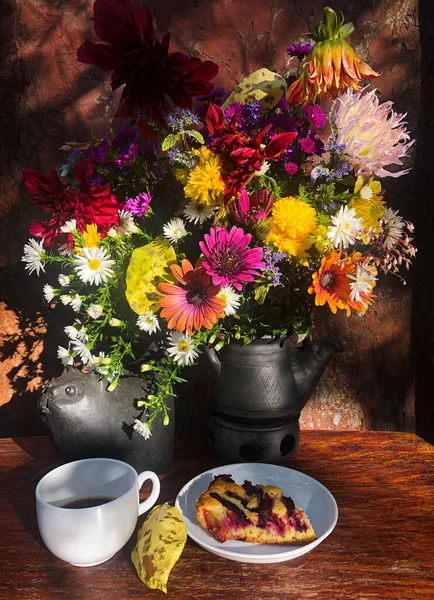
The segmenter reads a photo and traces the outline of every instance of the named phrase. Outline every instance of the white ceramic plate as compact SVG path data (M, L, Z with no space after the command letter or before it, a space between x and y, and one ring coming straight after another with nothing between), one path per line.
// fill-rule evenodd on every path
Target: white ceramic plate
M295 470L280 466L260 463L243 463L214 468L199 475L186 484L177 496L176 504L182 515L189 536L202 547L212 553L230 560L248 563L278 563L299 557L315 548L334 530L338 517L338 508L334 498L327 488L313 478ZM315 541L303 546L287 546L254 544L231 540L221 543L214 539L199 523L196 517L196 500L207 488L217 474L231 474L235 482L242 486L245 479L250 480L253 484L274 485L282 488L283 494L292 498L295 504L305 510L318 537Z

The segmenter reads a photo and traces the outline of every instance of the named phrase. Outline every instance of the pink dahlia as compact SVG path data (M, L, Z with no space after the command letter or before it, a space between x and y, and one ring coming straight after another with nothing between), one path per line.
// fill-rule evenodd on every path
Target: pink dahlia
M255 192L250 196L244 188L238 197L233 203L230 211L232 216L238 224L248 225L252 225L260 219L263 219L267 217L271 209L274 199L273 194L269 191L265 189L260 192L259 191Z
M202 264L207 273L211 276L212 280L215 285L225 286L231 284L238 290L242 289L243 283L252 281L259 275L258 271L266 266L262 260L264 250L260 247L249 249L248 247L252 236L244 232L242 228L234 226L228 232L224 227L210 228L210 233L204 236L205 240L198 243L205 257Z
M402 159L407 157L414 140L410 141L410 135L405 126L405 114L397 113L392 109L393 105L391 101L380 103L375 89L366 93L362 92L354 93L350 90L335 100L332 110L333 117L332 122L337 144L345 146L346 159L352 164L357 175L384 177L390 176L396 178L408 173L410 169L398 169L391 172L388 167L394 165L400 167L404 165Z

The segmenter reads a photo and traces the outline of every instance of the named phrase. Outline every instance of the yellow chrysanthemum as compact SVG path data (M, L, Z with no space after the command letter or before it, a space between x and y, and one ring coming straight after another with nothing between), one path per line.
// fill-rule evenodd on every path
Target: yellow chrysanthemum
M199 158L199 163L190 171L187 183L184 188L186 197L196 202L207 204L222 204L225 185L221 177L219 157L213 154L206 147L202 147L198 150L193 150L193 153L197 154Z
M354 192L358 196L349 203L349 208L355 208L356 213L356 217L362 219L364 228L369 229L377 229L381 218L383 218L385 209L383 198L378 195L381 191L381 182L371 179L365 184L363 177L358 177L355 185Z
M175 168L174 173L176 178L182 185L186 185L188 181L189 175L189 171L187 167L178 167L180 168Z
M90 248L97 247L99 243L101 238L98 232L96 224L88 224L82 234L84 239L84 247Z
M266 241L272 244L281 252L286 252L288 255L298 257L306 257L306 250L312 245L313 241L310 237L317 226L317 218L315 209L304 202L294 197L286 197L279 200L274 203L272 210L271 220L273 225L272 229L266 238Z

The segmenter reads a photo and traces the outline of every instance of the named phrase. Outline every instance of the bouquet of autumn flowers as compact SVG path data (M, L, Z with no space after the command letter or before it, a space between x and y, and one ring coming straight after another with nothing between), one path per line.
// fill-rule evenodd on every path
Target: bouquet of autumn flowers
M374 303L378 271L398 273L400 266L408 268L416 251L410 237L413 226L388 206L380 179L405 175L409 170L401 168L412 144L403 116L394 111L391 102L380 103L375 88L361 89L360 81L379 75L360 59L346 40L354 28L328 7L310 43L298 43L288 46L289 65L297 64L296 73L278 73L262 68L246 77L230 94L210 83L219 70L216 64L178 52L169 52L170 34L157 40L148 8L135 8L129 0L95 0L94 11L95 32L102 43L85 41L78 50L78 60L110 72L113 90L123 87L116 119L126 119L113 138L64 145L70 156L63 166L47 175L25 168L24 181L32 204L49 214L46 220L32 221L23 259L30 274L52 269L43 293L48 304L67 307L70 320L57 353L64 365L95 369L113 391L123 373L136 369L154 376L156 391L142 400L144 419L134 427L146 438L159 411L168 423L167 397L173 395L183 367L194 363L204 343L218 350L237 339L246 344L261 336L296 333L301 341L309 328L313 305L362 314ZM322 100L334 99L327 116L321 107Z

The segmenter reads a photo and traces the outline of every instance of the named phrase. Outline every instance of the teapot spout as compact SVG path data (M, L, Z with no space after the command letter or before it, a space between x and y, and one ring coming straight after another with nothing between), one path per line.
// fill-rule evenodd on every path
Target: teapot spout
M334 336L326 336L318 341L314 341L310 335L304 342L302 347L297 349L294 359L295 361L294 376L300 397L304 398L306 403L319 381L331 358L338 352L340 353L344 351L344 345Z

